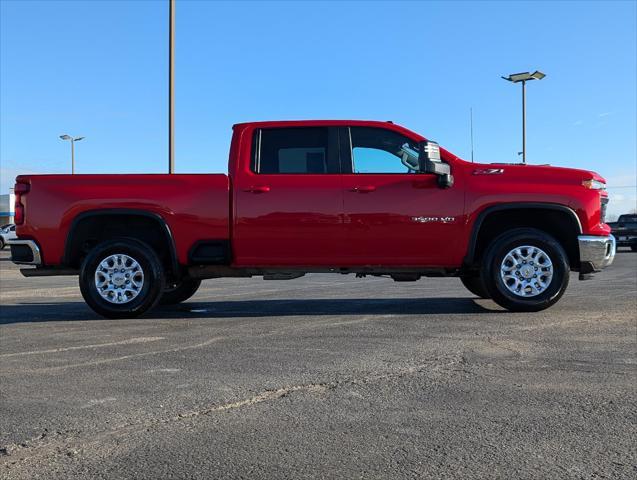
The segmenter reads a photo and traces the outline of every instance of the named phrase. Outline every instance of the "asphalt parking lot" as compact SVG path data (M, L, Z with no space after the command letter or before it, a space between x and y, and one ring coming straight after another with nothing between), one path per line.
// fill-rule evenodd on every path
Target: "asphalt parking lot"
M0 477L7 479L98 478L264 478L635 478L637 474L637 254L621 250L613 266L590 282L579 282L574 275L565 297L549 311L532 314L507 314L490 301L473 299L457 279L427 279L414 283L395 283L388 279L316 274L288 282L238 279L207 281L192 300L180 306L157 309L144 319L104 321L83 304L75 277L23 278L4 250L0 258Z

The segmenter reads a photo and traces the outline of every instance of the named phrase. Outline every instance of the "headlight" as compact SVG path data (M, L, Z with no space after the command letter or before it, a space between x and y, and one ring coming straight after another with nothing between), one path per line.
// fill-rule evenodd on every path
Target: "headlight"
M581 182L583 183L581 184L587 188L595 190L606 190L606 184L600 181L592 179Z

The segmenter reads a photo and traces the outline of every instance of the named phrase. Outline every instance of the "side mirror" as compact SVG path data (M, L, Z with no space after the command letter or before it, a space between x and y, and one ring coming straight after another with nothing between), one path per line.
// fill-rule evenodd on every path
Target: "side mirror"
M438 143L433 141L422 141L419 145L419 171L423 173L431 173L438 176L438 183L441 188L448 188L452 186L454 181L449 164L442 162L440 155L440 148Z

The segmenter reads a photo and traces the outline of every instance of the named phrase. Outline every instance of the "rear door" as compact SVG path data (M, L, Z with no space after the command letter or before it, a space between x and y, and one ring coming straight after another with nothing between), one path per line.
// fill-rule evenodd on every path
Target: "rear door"
M344 170L349 171L343 175L345 237L345 245L352 264L358 265L405 266L447 266L458 265L461 260L459 256L462 233L462 222L464 206L464 196L463 179L457 175L454 187L443 189L438 186L436 175L417 173L407 167L416 164L418 141L391 129L364 127L349 127L340 129L341 137L346 139L341 144L341 156Z
M252 154L250 170L235 177L235 208L233 238L233 254L236 266L328 266L339 264L342 259L344 234L342 221L343 195L340 174L337 128L319 126L301 127L264 128L255 130L252 141Z

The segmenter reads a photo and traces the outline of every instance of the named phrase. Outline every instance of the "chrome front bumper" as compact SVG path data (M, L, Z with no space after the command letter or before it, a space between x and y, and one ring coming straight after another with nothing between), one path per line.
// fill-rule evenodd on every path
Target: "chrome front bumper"
M614 259L616 251L616 241L614 235L604 236L587 236L583 235L578 237L581 268L582 273L592 273L600 271L610 265Z
M32 240L25 240L18 239L7 242L11 249L11 261L16 264L27 265L34 265L38 266L42 264L42 260L40 250L36 242Z

